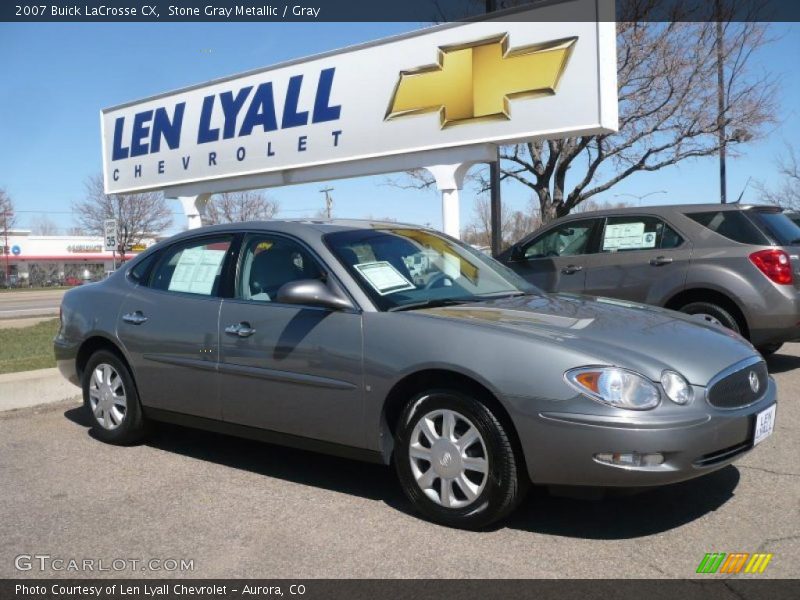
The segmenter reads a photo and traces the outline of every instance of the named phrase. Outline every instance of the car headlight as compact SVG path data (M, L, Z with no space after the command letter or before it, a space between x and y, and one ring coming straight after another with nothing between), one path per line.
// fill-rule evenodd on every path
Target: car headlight
M665 369L661 376L661 384L668 398L677 404L682 405L688 404L693 398L693 390L685 378L676 372Z
M615 367L584 367L570 370L565 373L566 381L582 393L597 401L619 408L634 410L648 410L658 406L660 399L659 389L647 378L634 372Z

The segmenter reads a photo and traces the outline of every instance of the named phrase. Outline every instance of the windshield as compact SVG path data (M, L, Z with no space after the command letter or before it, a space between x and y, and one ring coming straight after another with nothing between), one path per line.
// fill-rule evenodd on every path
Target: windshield
M487 256L462 243L458 243L427 230L397 227L392 228L353 230L327 234L322 238L334 255L347 269L380 310L393 310L458 302L489 299L503 296L538 293L537 289L526 282L509 269Z

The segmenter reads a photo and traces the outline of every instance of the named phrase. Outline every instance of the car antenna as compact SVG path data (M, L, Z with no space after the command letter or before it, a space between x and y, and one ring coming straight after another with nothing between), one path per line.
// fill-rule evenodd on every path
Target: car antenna
M752 178L752 176L750 176L746 182L740 194L734 204L738 204L740 203L747 188Z

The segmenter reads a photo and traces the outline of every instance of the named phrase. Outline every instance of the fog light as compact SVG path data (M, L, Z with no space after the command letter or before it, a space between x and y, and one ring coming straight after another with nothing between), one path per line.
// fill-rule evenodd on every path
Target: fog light
M632 452L630 453L599 453L594 455L595 460L601 463L618 466L637 467L648 467L661 465L664 461L664 456L660 453L644 453Z

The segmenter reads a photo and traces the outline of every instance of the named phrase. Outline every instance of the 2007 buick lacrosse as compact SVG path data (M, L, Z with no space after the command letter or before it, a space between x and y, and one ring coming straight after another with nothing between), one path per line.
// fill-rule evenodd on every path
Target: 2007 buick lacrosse
M61 372L81 389L98 438L123 445L141 439L151 421L166 421L394 465L405 493L420 512L432 520L459 527L480 528L511 512L530 484L636 487L660 485L700 476L731 463L773 432L777 391L760 354L738 334L675 312L608 299L543 294L491 258L433 230L394 223L351 221L307 222L277 221L218 226L184 232L147 250L104 281L71 290L64 297L55 350Z

